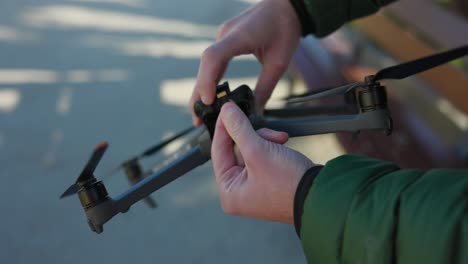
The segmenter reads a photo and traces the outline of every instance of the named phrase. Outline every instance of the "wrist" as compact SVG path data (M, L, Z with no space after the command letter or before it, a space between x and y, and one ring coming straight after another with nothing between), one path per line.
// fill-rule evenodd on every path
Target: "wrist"
M302 28L300 19L296 12L294 7L290 1L292 0L262 0L267 5L274 6L275 12L276 12L275 19L279 20L281 25L287 26L288 31L296 31L299 38L302 33Z
M301 185L301 181L307 173L311 168L318 167L312 161L304 157L300 162L295 164L294 170L288 173L288 177L289 183L283 187L283 199L281 199L281 206L277 207L282 209L279 210L280 214L277 215L280 217L275 220L276 221L282 222L294 225L295 223L295 216L294 218L295 210L294 206L295 202L295 198L297 191L298 187Z

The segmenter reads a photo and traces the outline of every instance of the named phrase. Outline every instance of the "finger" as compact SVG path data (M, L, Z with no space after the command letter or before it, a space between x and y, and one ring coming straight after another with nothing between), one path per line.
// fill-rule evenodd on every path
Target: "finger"
M288 141L289 137L287 133L273 130L267 128L264 128L257 130L257 132L263 139L279 144L284 144Z
M236 158L234 151L234 145L231 138L228 133L222 120L218 120L213 138L211 150L211 155L213 163L214 172L218 182L220 182L219 178L227 172L231 168L237 165Z
M278 62L274 63L265 63L260 76L257 82L255 90L255 98L256 114L262 114L266 103L270 97L272 93L274 88L278 82L284 72L287 68L287 64L283 62Z
M197 77L196 90L199 92L201 100L206 104L212 104L215 96L215 88L222 76L226 68L229 61L234 57L240 55L245 54L250 52L249 44L241 39L235 32L226 36L206 49L202 56Z
M195 114L194 107L195 103L199 100L200 100L200 97L197 90L195 88L192 92L192 95L189 102L189 107L192 114L192 122L195 127L199 127L202 123L202 120L196 116L198 115Z
M237 105L231 102L227 102L222 108L219 117L218 122L222 122L227 132L238 147L244 159L249 159L249 157L253 157L255 153L259 148L262 140L255 131L246 115L243 113Z
M201 99L204 104L210 105L214 102L216 87L217 84L220 80L225 71L230 60L236 56L249 53L250 51L249 45L238 38L238 34L233 33L225 37L205 50L201 58L197 80L189 105L194 125L198 126L201 122L194 112L193 109L195 102Z

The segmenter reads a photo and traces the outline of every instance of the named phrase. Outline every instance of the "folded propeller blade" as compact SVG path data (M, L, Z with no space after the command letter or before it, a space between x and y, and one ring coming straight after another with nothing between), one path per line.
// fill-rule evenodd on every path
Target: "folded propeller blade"
M108 142L103 142L99 144L98 144L88 162L81 173L76 182L83 182L87 180L92 177L93 177L93 173L104 154L108 146Z
M71 185L60 197L60 199L64 198L77 193L79 191L79 187L78 184L75 183Z
M169 144L173 141L187 134L195 129L195 128L196 127L192 126L188 128L175 135L152 147L144 151L139 157L144 157L149 156L155 153Z
M193 131L196 127L192 126L171 137L161 142L154 146L149 148L139 155L120 164L105 175L102 179L103 180L107 179L111 177L117 172L121 169L123 168L124 164L131 160L135 159L139 159L150 156L155 153L159 151L169 144L181 137L182 137L189 133Z
M468 45L461 47L444 52L432 55L387 68L379 71L374 77L374 81L377 81L387 79L403 79L408 77L425 71L436 67L444 64L453 60L464 56L468 54Z
M467 45L444 52L428 56L394 66L389 67L381 70L377 73L372 80L375 82L386 79L403 79L436 67L444 64L458 58L468 55L468 45ZM300 103L316 99L343 94L357 87L368 85L364 82L357 82L328 90L310 94L306 96L288 99L288 103Z
M365 85L365 83L361 82L355 82L357 83L353 83L334 88L316 93L313 93L309 95L302 97L292 98L287 101L289 103L301 103L316 99L338 95L343 94L352 89L359 86Z
M108 146L108 142L103 142L99 144L98 144L95 149L92 155L74 184L73 184L59 197L62 198L75 194L79 191L80 188L79 183L83 183L95 177L93 174L98 164L102 158Z

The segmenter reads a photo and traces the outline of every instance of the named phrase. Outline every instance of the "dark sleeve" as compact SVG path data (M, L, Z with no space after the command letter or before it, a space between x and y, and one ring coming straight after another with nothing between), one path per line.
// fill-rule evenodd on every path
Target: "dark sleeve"
M298 16L301 23L303 36L308 34L312 34L318 37L326 36L339 28L345 23L355 19L375 13L382 7L397 0L290 0Z
M428 171L409 169L400 169L394 163L351 155L343 155L327 163L315 178L305 199L301 220L300 237L308 263L468 263L468 170L437 169Z
M303 205L315 178L319 173L323 166L319 165L320 166L315 166L306 171L301 179L299 183L295 194L294 203L294 224L297 235L300 236L301 221L303 213Z

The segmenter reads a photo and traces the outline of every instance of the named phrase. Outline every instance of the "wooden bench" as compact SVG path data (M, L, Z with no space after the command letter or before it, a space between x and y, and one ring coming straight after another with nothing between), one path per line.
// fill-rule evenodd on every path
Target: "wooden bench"
M468 44L468 19L457 15L431 2L422 0L401 1L386 8L377 14L357 21L323 40L317 40L309 36L303 40L294 57L291 67L291 75L303 79L310 90L333 86L348 82L362 81L365 76L375 73L382 68L458 46ZM458 61L458 66L448 64L403 81L385 82L389 96L389 102L395 124L394 135L387 137L377 132L363 132L356 139L348 134L339 133L338 138L347 151L393 161L403 167L431 168L436 167L466 167L468 163L468 74L468 59Z

